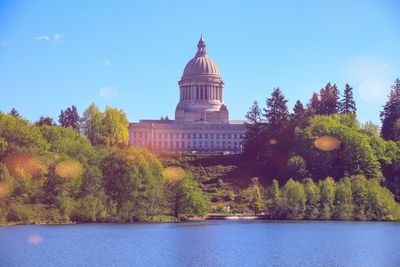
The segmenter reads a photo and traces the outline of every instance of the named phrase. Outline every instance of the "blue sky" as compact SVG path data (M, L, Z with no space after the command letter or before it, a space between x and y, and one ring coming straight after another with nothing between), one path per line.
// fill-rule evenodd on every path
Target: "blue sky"
M185 65L194 56L199 36L203 33L209 55L217 64L225 82L225 101L230 112L230 119L242 119L255 98L263 105L273 88L279 86L289 100L291 108L297 99L307 102L313 91L317 91L329 81L338 84L341 91L347 81L353 86L360 120L379 122L379 114L391 84L400 74L400 6L398 1L275 1L66 1L0 1L0 110L8 112L13 106L25 117L33 121L43 114L57 118L60 110L75 104L81 114L93 101L103 109L107 105L121 108L126 112L130 121L142 119L158 119L162 114L173 118L179 96L178 83Z

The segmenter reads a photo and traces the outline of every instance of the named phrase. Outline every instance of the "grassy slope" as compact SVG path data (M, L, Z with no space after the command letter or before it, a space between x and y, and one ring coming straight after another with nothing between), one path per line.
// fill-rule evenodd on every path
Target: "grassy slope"
M261 185L270 185L274 177L260 165L243 159L243 155L209 155L200 154L196 155L163 155L159 157L165 167L172 166L178 166L191 171L194 176L195 180L202 183L203 189L209 196L212 202L212 210L216 212L222 212L224 207L228 206L235 207L235 197L240 190L248 186L251 178L258 177Z

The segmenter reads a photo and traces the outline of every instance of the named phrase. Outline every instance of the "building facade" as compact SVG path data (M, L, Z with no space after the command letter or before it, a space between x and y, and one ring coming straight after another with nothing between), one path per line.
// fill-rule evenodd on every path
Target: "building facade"
M208 56L206 52L206 44L201 36L198 45L196 56L186 64L181 80L179 82L180 98L175 111L175 120L141 120L137 123L130 123L129 128L129 144L133 146L139 146L148 147L157 152L178 152L176 153L194 152L215 153L220 152L241 153L243 145L243 139L246 129L243 121L235 121L229 120L229 112L223 100L224 84L216 64Z

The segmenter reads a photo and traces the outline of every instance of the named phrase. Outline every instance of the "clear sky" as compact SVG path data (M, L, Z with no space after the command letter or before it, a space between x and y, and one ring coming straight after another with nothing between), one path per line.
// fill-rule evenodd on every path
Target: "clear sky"
M43 114L57 118L60 110L75 104L81 114L93 101L103 109L107 105L121 108L126 112L130 121L142 119L158 119L162 114L173 118L179 95L177 82L181 77L185 64L194 56L199 36L203 33L209 56L217 63L225 84L225 101L230 112L230 119L242 119L255 98L263 105L274 87L280 86L288 100L290 109L298 98L307 103L313 91L317 91L329 81L338 85L341 91L347 81L353 86L360 120L379 122L379 114L391 84L400 74L400 1L389 1L215 1L62 1L36 1L0 0L0 110L8 112L13 106L25 117L33 121Z

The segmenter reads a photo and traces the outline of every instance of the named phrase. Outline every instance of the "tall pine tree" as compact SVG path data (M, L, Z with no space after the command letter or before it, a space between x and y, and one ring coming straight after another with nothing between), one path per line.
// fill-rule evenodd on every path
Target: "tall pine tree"
M261 117L261 110L256 100L250 108L246 115L247 122L244 123L247 129L246 134L244 138L244 152L251 157L255 158L257 160L259 159L262 149L262 145L261 143L264 124Z
M318 105L317 113L323 115L329 115L334 114L338 112L339 102L339 92L336 85L337 84L331 85L331 83L327 83L325 87L320 90L320 98L319 107Z
M351 114L356 115L356 104L353 98L353 89L350 85L346 83L345 88L343 93L343 97L340 103L339 113L340 112L342 114Z
M395 140L396 138L394 131L396 121L400 119L400 79L396 79L392 87L391 86L391 91L389 95L388 100L385 105L383 110L380 115L382 123L381 134L384 139L389 140Z
M268 125L269 129L274 131L284 129L288 125L289 119L289 114L287 105L288 99L287 101L279 88L274 88L273 93L272 91L271 98L266 99L266 108L264 108L264 116Z

